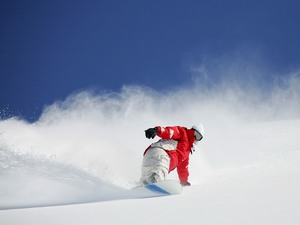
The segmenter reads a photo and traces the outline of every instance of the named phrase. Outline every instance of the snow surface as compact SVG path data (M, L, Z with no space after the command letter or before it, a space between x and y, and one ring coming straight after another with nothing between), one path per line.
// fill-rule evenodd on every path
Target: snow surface
M213 91L204 92L198 85L187 90L182 89L162 94L139 87L126 87L119 93L109 93L95 94L88 92L82 92L72 95L65 100L46 107L40 119L34 124L15 118L0 121L0 225L25 224L35 225L84 224L126 224L130 225L163 224L194 224L217 225L248 224L279 225L300 224L300 135L299 79L292 78L290 84L266 94L257 94L256 90L248 90L233 88L226 88L219 92ZM206 131L203 141L197 145L197 149L190 159L190 177L191 187L185 187L181 195L162 197L150 197L149 193L138 192L133 189L138 183L143 150L153 141L144 138L144 130L155 125L178 125L191 126L195 123L203 123ZM169 175L169 179L177 179L176 171Z

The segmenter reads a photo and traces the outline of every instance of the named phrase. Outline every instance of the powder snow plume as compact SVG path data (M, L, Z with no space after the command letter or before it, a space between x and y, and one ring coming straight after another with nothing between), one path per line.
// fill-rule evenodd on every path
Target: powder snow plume
M196 184L206 183L209 177L220 175L232 176L243 168L255 168L259 163L253 155L249 155L249 151L262 158L268 158L268 153L253 149L253 143L247 138L258 134L254 124L270 121L292 121L300 118L300 72L294 72L274 81L267 89L263 89L258 82L236 81L229 79L217 82L214 86L208 82L209 70L203 67L199 67L193 70L195 78L188 87L184 86L175 87L170 90L157 91L144 86L124 86L120 92L100 92L88 90L72 94L64 100L45 106L43 113L37 121L31 123L15 117L0 120L0 209L66 204L124 198L124 192L138 184L143 151L153 141L144 138L144 129L158 125L180 125L190 127L195 124L203 123L207 134L191 159L190 171L191 171L190 181ZM246 125L251 127L254 123L252 128L239 133ZM171 172L170 177L176 178L176 174ZM299 154L293 150L293 156ZM282 130L288 132L287 127Z

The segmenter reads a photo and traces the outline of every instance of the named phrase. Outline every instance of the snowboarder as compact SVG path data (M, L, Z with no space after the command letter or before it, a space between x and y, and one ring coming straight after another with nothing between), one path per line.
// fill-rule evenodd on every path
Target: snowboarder
M152 144L145 150L142 165L142 172L141 181L145 184L153 183L161 181L166 179L167 175L176 168L180 182L182 186L190 186L191 184L188 180L189 172L188 168L189 162L189 154L194 151L193 145L200 141L203 138L204 130L202 125L195 125L190 129L180 126L172 126L164 127L158 126L145 130L145 135L148 139L153 138L157 135L162 139Z

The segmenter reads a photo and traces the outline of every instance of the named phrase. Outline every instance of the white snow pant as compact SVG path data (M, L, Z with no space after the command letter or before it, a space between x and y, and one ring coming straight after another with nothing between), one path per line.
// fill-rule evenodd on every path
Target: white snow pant
M160 181L165 180L168 174L170 161L169 155L162 149L153 147L148 150L144 156L142 164L142 169L141 182L144 184L154 183Z

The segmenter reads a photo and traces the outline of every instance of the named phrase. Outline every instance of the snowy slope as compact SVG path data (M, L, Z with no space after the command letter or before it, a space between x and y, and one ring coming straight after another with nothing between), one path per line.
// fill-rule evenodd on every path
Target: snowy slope
M153 99L147 97L144 91L133 89L116 97L92 96L82 93L65 101L48 107L39 121L32 124L14 118L0 121L0 225L28 224L32 225L49 224L129 224L207 224L250 224L279 225L300 224L300 209L300 121L297 116L298 108L286 114L276 114L274 108L255 109L246 104L237 107L235 98L232 102L217 99L204 101L199 105L183 100L179 106L176 95L176 104L172 104L172 98L160 98L160 110L152 109ZM152 142L144 138L144 129L154 125L192 125L195 121L205 123L206 135L191 158L190 167L190 181L193 186L184 188L183 194L174 196L150 198L145 194L132 191L139 178L143 150ZM180 93L183 98L191 99L189 94ZM176 173L171 173L169 177L176 180ZM287 120L288 115L295 117Z
M105 201L100 200L94 203L12 210L0 210L0 218L1 224L106 224L232 224L298 224L300 220L299 208L300 204L300 167L300 140L297 136L300 132L300 120L296 121L287 121L263 123L244 127L234 139L239 147L246 144L245 148L254 148L243 157L237 156L231 159L226 159L227 163L231 162L229 167L225 165L215 169L203 180L194 178L196 184L190 187L186 187L182 195L166 197L146 198L136 198L130 195L130 191L122 194L131 199L119 200L123 198L107 190L102 190L100 185L98 191L115 200ZM254 142L251 147L247 142L249 138ZM61 189L66 188L61 183ZM97 200L97 194L93 197ZM198 171L190 171L195 173Z

